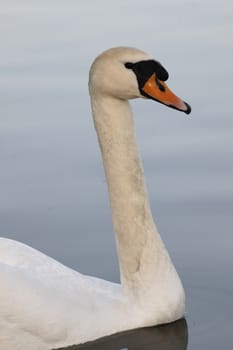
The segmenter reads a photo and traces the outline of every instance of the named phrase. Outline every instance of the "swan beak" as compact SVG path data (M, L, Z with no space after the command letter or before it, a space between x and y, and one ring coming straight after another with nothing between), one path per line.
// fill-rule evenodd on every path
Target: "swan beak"
M169 107L182 111L188 115L191 111L191 107L172 92L164 82L158 79L154 73L146 82L142 88L141 91L143 95L147 97L157 101L168 106Z

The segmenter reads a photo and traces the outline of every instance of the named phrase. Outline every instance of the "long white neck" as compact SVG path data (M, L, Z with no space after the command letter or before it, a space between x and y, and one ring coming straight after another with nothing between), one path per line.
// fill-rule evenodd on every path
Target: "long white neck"
M133 121L130 105L128 101L105 96L92 94L91 99L93 113L95 125L102 154L105 172L107 179L109 193L112 211L112 218L115 232L120 268L121 282L125 290L130 293L137 294L156 280L161 278L160 271L164 270L164 261L167 266L169 258L154 223L151 213L143 173L135 136Z

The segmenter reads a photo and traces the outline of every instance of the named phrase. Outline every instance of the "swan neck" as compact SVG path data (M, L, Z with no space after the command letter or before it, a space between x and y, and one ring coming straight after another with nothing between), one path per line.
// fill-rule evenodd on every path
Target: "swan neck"
M126 289L138 289L135 286L142 277L151 280L151 275L156 276L156 266L158 266L158 260L166 252L156 228L152 217L140 159L135 136L134 125L130 105L128 101L108 97L98 96L100 97L92 96L91 98L94 121L101 150L108 187L112 213L112 219L116 238L117 250L119 259L121 282Z

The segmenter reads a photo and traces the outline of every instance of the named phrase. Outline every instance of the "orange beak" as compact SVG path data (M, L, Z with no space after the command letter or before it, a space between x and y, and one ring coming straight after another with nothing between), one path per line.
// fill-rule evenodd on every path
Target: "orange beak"
M191 111L191 108L187 103L183 101L170 90L166 84L162 81L157 79L156 75L154 72L149 79L146 82L142 88L142 92L146 97L151 98L157 101L170 107L184 112L188 115Z

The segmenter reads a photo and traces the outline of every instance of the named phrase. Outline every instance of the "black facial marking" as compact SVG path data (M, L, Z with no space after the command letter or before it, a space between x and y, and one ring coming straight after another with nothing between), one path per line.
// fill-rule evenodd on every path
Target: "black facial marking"
M132 69L133 68L133 64L134 63L129 62L125 63L125 67L128 69Z
M155 71L156 75L159 80L164 81L168 80L169 76L168 72L167 71L159 62L155 61L154 60L155 66Z
M129 62L125 63L125 67L133 70L137 78L140 90L142 89L146 82L151 76L151 75L155 73L157 80L166 81L169 77L168 73L164 67L158 62L154 60L146 60L144 61L140 61L135 63ZM161 91L163 91L164 87L158 82L160 81L156 81L157 84Z

